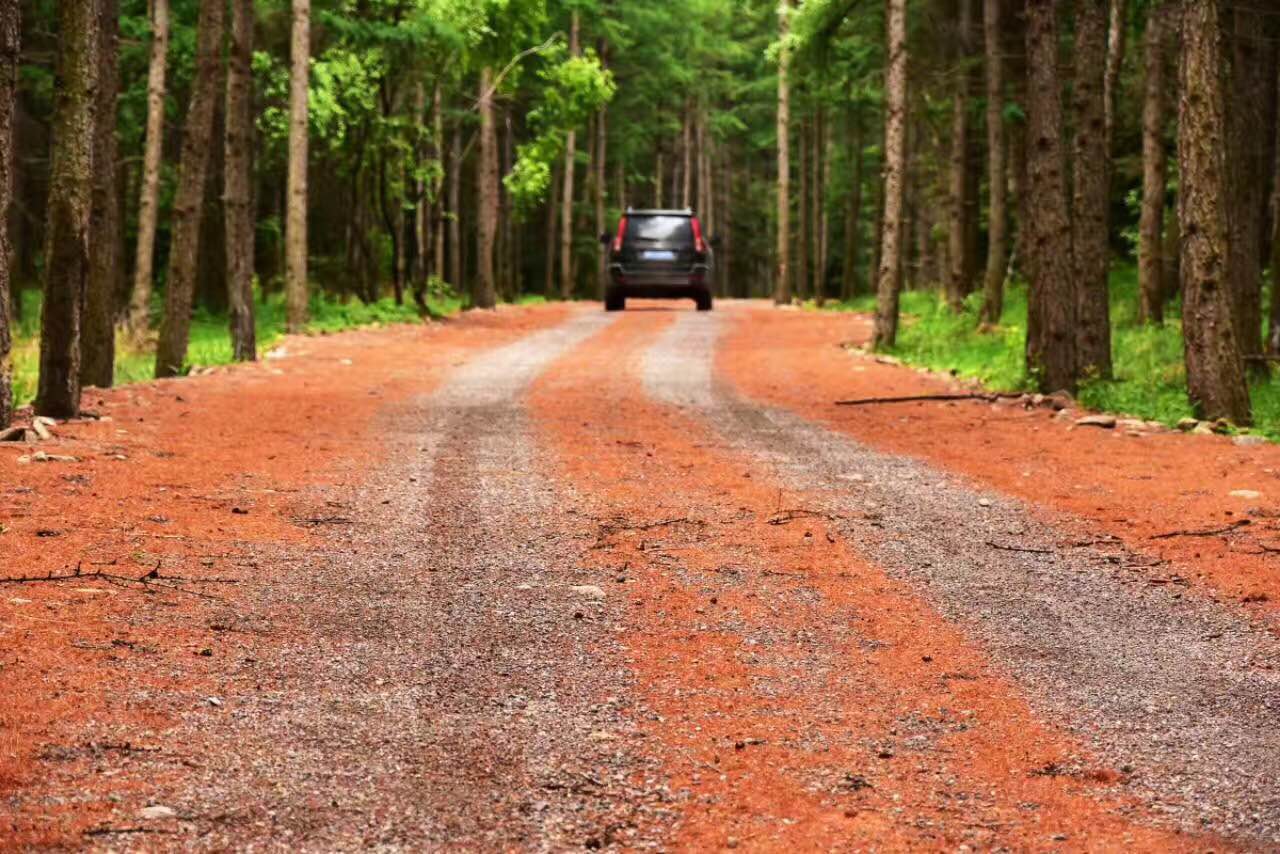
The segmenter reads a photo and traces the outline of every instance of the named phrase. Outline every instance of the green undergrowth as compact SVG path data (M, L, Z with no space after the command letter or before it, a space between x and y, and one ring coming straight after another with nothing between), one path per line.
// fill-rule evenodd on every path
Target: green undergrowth
M1027 308L1025 284L1009 287L1001 322L996 329L979 331L978 315L982 300L981 294L972 294L959 314L950 309L937 291L911 291L902 295L902 319L897 346L885 351L909 364L977 380L995 392L1029 391L1034 385L1025 372L1024 355ZM1139 326L1136 321L1138 294L1136 267L1125 265L1114 268L1111 278L1111 310L1115 377L1111 380L1092 379L1083 383L1078 398L1088 408L1171 424L1193 415L1187 398L1179 304L1170 305L1163 326ZM1280 442L1280 377L1273 375L1254 380L1251 388L1255 423L1254 431ZM845 303L828 303L830 310L874 312L875 298L867 295Z
M413 304L398 305L390 298L367 304L354 299L345 300L317 295L310 302L310 319L305 330L309 334L329 334L360 327L419 322L420 316ZM37 290L23 292L24 309L14 331L14 373L15 397L19 404L30 402L36 394L39 360L38 347L40 296ZM226 316L199 310L193 317L188 354L188 366L212 366L232 363L232 351ZM140 345L119 338L117 342L116 384L124 384L150 380L154 374L154 339ZM259 353L266 352L284 336L285 306L282 296L272 295L257 303L255 316ZM432 294L428 299L429 314L434 317L452 316L463 308L463 300L447 294Z

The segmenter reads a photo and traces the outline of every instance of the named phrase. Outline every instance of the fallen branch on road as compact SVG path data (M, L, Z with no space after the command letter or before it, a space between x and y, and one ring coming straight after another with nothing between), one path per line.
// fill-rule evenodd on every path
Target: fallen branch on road
M945 394L878 397L838 400L833 403L839 406L855 406L918 402L942 402L974 400L978 401L993 402L1004 399L1017 399L1023 397L1023 393L984 393Z
M995 549L1005 551L1023 553L1054 555L1055 551L1048 549L1031 548L1006 545L991 541L986 541L986 545Z
M1178 530L1152 536L1152 540L1166 539L1178 537L1203 537L1214 536L1229 533L1251 524L1250 520L1242 519L1222 528L1195 531L1189 530Z

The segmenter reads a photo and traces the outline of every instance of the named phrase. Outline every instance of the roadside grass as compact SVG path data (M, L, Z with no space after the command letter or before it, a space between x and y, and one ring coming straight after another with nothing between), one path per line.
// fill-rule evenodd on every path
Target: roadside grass
M347 301L315 295L310 304L310 320L306 327L307 334L328 334L359 327L420 322L420 316L411 302L399 307L390 297L368 305L353 299ZM31 402L36 393L39 367L39 331L40 295L37 290L23 291L24 306L21 319L14 331L14 394L19 405ZM198 309L193 318L187 365L205 367L232 363L232 353L227 317ZM132 342L118 335L116 361L116 384L125 384L150 380L154 374L154 334L145 342ZM271 295L255 304L258 350L262 353L274 346L285 334L285 303L282 295ZM434 317L452 316L463 308L463 300L447 294L431 294L428 298L429 314ZM158 303L154 315L159 316Z
M995 392L1029 391L1034 385L1025 373L1024 354L1028 295L1024 283L1014 283L1008 290L1000 326L987 332L977 329L982 294L971 295L960 314L950 310L938 291L913 291L902 294L902 321L896 346L886 351L909 364L977 380ZM1084 407L1172 424L1193 415L1187 398L1179 302L1170 304L1163 326L1137 325L1137 270L1132 264L1114 267L1111 277L1112 344L1115 376L1113 380L1085 380L1077 397ZM1280 378L1271 375L1251 382L1255 432L1280 442ZM830 310L874 312L875 296L865 296L846 303L828 303Z

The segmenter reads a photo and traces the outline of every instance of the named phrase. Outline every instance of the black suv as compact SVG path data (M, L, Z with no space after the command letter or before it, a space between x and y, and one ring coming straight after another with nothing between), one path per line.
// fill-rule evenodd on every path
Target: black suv
M691 210L628 210L620 220L608 254L608 278L605 291L605 307L607 311L624 310L627 297L652 298L693 298L699 311L712 310L711 282L714 265L714 253L703 235L701 224Z

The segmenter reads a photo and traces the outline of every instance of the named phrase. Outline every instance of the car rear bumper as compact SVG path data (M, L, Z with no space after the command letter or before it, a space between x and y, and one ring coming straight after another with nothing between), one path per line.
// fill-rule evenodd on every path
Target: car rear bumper
M633 296L659 298L663 296L693 293L706 289L709 276L709 268L705 265L697 265L687 270L659 270L640 268L625 268L619 264L610 267L610 286L617 291Z

